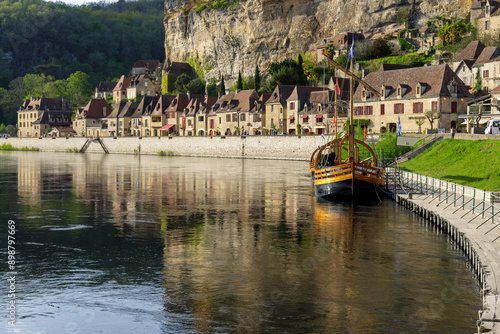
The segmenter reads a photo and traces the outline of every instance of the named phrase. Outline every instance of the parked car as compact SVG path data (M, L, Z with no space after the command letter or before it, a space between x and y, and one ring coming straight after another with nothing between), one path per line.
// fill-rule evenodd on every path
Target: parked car
M485 129L485 134L500 134L500 119L492 119L487 122Z

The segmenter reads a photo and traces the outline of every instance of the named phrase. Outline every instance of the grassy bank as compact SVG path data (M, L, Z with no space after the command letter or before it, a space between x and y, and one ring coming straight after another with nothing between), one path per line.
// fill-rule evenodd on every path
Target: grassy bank
M400 165L404 169L420 174L490 191L500 191L500 140L481 140L475 141L444 139L434 145L422 154L411 160Z

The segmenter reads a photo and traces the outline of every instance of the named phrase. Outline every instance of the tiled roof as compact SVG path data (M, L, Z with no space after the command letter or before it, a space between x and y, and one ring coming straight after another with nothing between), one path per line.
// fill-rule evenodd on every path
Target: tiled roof
M171 102L167 109L166 108L166 112L183 112L190 100L187 94L178 94Z
M236 94L235 92L228 92L230 93L221 96L215 103L212 108L214 112L215 111L218 112L223 110L226 109L230 102Z
M155 69L162 65L161 64L159 60L139 60L134 64L132 68L146 68L152 70L157 70Z
M73 110L65 110L67 111L59 110L55 111L49 110L44 110L33 124L47 124L52 127L57 125L62 126L69 126L71 123L71 117L73 114Z
M122 75L120 79L114 88L113 91L119 91L124 90L130 85L131 79Z
M97 91L104 92L113 91L115 86L116 86L117 82L103 81L104 82L100 82L96 88Z
M127 102L118 115L118 118L131 117L137 108L139 103L131 101L127 101Z
M143 116L144 114L150 110L152 111L159 98L160 97L152 96L144 96L134 112L131 116L131 118L139 118Z
M292 93L295 88L295 86L291 85L278 85L271 94L271 97L268 99L267 104L274 103L279 103L283 105L285 104L285 102Z
M174 100L175 96L171 95L161 95L156 104L152 113L153 116L160 116L165 113L166 109L169 107L170 103Z
M24 101L23 105L21 105L20 110L71 110L71 106L63 99L59 98L48 98L42 97L40 98L33 98Z
M252 89L248 90L242 90L235 95L233 100L235 100L236 104L233 108L233 110L240 111L256 111L256 104L254 103L258 101L260 97L256 90Z
M91 99L85 107L81 110L77 116L79 118L103 118L107 117L112 112L111 108L107 102L103 99Z
M458 62L465 59L477 59L485 48L485 46L479 41L474 41L470 43L469 43L466 48L463 49L453 60L453 62Z
M329 88L321 87L297 86L296 86L292 93L288 98L287 101L291 101L290 100L294 101L298 100L300 105L298 105L298 109L301 110L306 104L306 103L310 102L310 96L312 92L319 91L325 91Z
M453 79L457 84L457 90L459 95L464 96L471 96L466 87L460 79L451 69L448 65L440 65L436 66L432 66L380 72L374 72L370 73L365 77L364 81L381 92L382 86L392 88L390 92L385 98L387 99L396 98L396 88L400 85L409 87L404 95L404 98L416 97L416 87L418 83L425 84L426 88L421 97L442 96L451 96L447 86ZM361 100L361 96L362 86L358 86L354 96L354 100Z
M396 70L410 68L414 67L410 65L394 64L382 64L379 69L378 71L385 71Z
M493 59L494 58L498 57L500 54L500 50L496 47L486 47L481 53L474 64L474 66L478 66Z

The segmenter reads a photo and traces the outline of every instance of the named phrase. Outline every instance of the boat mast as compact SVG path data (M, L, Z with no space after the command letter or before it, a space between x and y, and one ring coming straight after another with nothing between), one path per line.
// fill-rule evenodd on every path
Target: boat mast
M354 81L351 75L350 78L350 113L349 134L349 162L354 162L354 117L353 119L354 107L353 99L354 91ZM353 66L354 62L353 57L351 57L350 62L351 73L353 70ZM352 43L354 43L354 32L352 35Z

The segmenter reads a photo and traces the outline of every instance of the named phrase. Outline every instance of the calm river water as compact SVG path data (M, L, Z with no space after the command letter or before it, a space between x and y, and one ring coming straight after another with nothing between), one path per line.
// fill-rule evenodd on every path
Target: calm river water
M352 204L320 201L314 197L306 162L92 154L21 152L0 152L0 249L2 270L7 279L7 222L13 219L16 227L15 327L8 324L9 284L5 278L0 285L2 319L0 332L15 333L382 333L473 333L481 304L479 287L464 256L445 236L426 226L421 219L387 200Z

